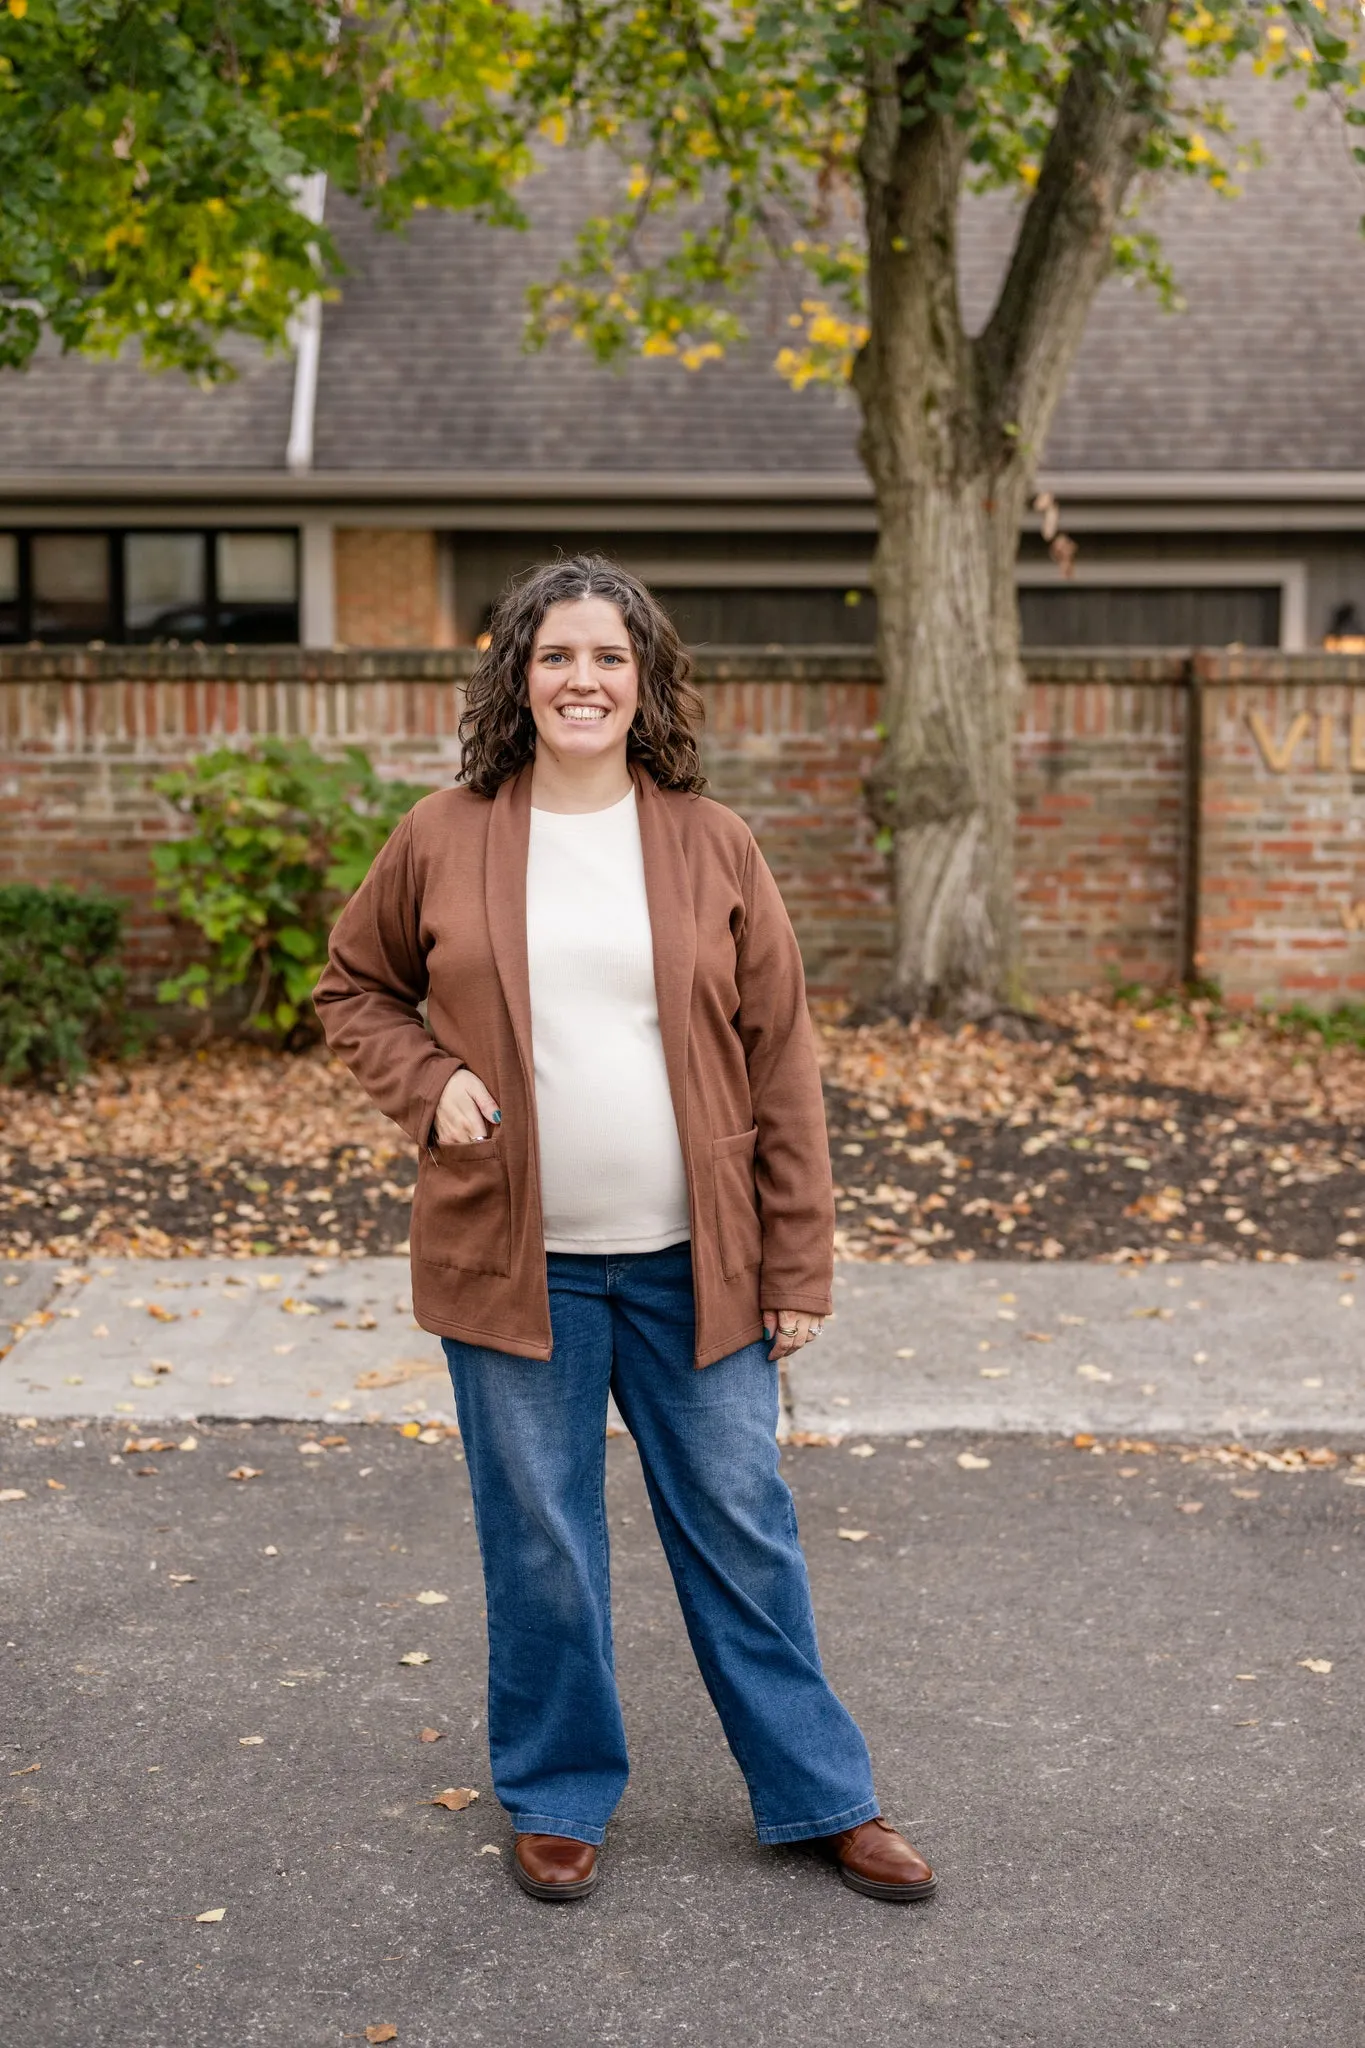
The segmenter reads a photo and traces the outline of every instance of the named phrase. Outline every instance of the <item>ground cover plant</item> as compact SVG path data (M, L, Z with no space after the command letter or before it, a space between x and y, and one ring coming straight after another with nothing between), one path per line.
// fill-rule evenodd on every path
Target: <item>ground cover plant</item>
M117 901L98 892L82 893L60 886L46 890L26 883L0 887L0 1079L13 1081L23 1074L77 1074L87 1066L91 1044L113 1027L125 979L117 958L122 935L123 909Z
M819 1026L838 1205L837 1247L841 1257L915 1263L935 1258L1126 1259L1349 1257L1365 1242L1365 1051L1353 1040L1273 1019L1229 1014L1209 999L1178 1007L1076 995L1040 1007L1048 1036L1025 1041L970 1026L954 1031L924 1020L850 1028L828 1011ZM9 1256L309 1252L332 1256L403 1249L415 1172L412 1146L321 1047L291 1057L262 1048L218 1043L196 1050L164 1048L141 1060L104 1064L59 1090L0 1089L0 1246Z

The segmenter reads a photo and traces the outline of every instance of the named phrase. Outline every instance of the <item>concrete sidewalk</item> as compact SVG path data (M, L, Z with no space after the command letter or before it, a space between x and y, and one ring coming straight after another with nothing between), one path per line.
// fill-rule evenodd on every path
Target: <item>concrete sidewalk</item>
M985 1262L908 1267L843 1264L836 1279L836 1315L789 1371L786 1430L831 1435L980 1431L1045 1435L1083 1430L1185 1438L1365 1433L1365 1287L1348 1263L1155 1267ZM207 1418L342 1421L452 1418L452 1400L439 1344L413 1323L405 1259L128 1261L75 1268L48 1261L16 1263L0 1275L0 1332L7 1319L19 1334L0 1366L0 1415L103 1417L152 1424Z

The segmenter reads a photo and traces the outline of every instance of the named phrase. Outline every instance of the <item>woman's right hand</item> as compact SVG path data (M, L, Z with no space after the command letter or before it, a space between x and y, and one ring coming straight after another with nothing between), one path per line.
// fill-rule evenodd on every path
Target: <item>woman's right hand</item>
M467 1068L460 1068L448 1081L438 1101L434 1122L434 1136L440 1143L466 1143L487 1138L489 1127L501 1122L500 1110L482 1080Z

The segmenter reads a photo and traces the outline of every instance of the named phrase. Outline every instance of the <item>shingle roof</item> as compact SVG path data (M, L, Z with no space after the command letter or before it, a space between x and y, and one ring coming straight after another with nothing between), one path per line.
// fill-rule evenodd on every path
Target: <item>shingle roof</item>
M367 471L453 473L590 471L857 475L857 412L849 394L789 391L769 368L784 333L780 308L759 316L756 340L724 363L690 374L664 359L604 370L568 343L528 358L521 345L525 285L551 273L582 213L602 203L596 166L566 154L527 189L534 225L525 235L484 228L467 217L424 213L402 237L379 235L352 205L328 209L349 265L340 302L325 308L314 471L354 477ZM1233 96L1244 126L1263 138L1266 162L1243 177L1244 197L1223 201L1195 182L1167 183L1147 206L1189 305L1184 315L1163 314L1153 293L1116 278L1102 290L1046 453L1054 472L1365 470L1365 252L1359 229L1365 186L1330 105L1295 110L1284 88L1249 80ZM44 351L20 386L11 374L0 411L0 471L283 470L291 390L291 365L241 347L239 382L207 395L181 377L146 378L132 361L89 363ZM963 295L969 323L984 316L1010 234L1007 208L992 202L971 207L963 236Z
M46 342L26 372L0 371L0 482L6 472L180 472L271 469L283 466L293 388L293 367L283 352L267 358L251 344L235 341L225 351L238 367L238 377L208 394L181 373L149 376L131 351L117 360L66 356Z

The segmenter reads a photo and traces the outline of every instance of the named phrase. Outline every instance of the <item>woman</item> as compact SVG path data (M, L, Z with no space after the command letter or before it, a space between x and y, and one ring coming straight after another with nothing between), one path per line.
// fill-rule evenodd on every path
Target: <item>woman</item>
M462 786L425 797L399 826L337 924L317 999L330 1045L421 1149L411 1232L415 1316L445 1342L470 1477L487 1589L490 1747L495 1789L516 1830L515 1876L537 1900L579 1899L597 1882L597 1851L627 1778L627 1757L613 1668L604 1475L608 1391L633 1434L696 1658L748 1787L761 1842L819 1841L851 1887L882 1900L927 1898L936 1883L925 1861L879 1816L864 1738L823 1677L791 1497L777 1467L778 1363L817 1337L831 1303L833 1205L822 1101L798 950L777 889L743 821L702 794L687 660L670 622L639 582L602 559L584 556L540 570L505 593L467 695Z

